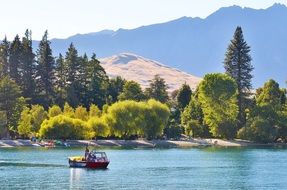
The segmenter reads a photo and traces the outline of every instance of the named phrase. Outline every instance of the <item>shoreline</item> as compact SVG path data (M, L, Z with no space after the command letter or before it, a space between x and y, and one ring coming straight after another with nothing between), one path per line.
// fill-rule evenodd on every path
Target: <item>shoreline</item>
M67 140L66 142L72 147L76 147L85 146L89 143L89 146L98 147L111 147L134 148L179 148L200 147L214 146L221 147L240 147L263 146L287 146L287 143L273 143L269 144L255 143L247 141L241 140L234 140L212 139L206 139L195 138L188 140L150 140L152 141L145 140ZM0 140L0 148L26 147L41 147L36 145L29 140L24 140L19 139L15 140Z

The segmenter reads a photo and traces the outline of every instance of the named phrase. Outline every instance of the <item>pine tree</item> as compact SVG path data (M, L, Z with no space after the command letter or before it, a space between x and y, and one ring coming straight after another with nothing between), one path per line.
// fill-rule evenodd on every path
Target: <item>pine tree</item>
M117 76L117 77L110 80L109 81L108 91L108 95L111 101L111 103L113 103L117 101L118 101L118 97L120 93L122 93L124 85L126 81L126 80L122 78L119 76Z
M0 45L0 78L2 78L6 76L8 76L9 72L9 65L8 61L9 57L9 42L7 40L6 35L4 39Z
M56 78L55 85L56 89L55 90L57 94L56 100L57 104L59 104L62 108L64 105L64 104L66 101L67 91L66 93L67 82L66 80L67 76L66 72L67 68L65 66L64 59L62 55L63 54L59 54L59 56L57 60L56 59L55 77Z
M119 94L118 99L119 100L121 101L126 100L142 101L146 99L146 98L142 90L140 84L134 81L126 81L123 87L123 91Z
M52 103L54 95L54 90L53 86L55 79L54 73L55 71L55 61L53 56L52 55L52 51L50 47L50 42L48 39L48 33L46 30L45 33L41 40L39 44L39 47L37 53L37 90L39 94L40 98L39 104L44 105L46 108Z
M20 39L18 35L16 35L16 36L12 42L10 46L9 53L10 51L9 62L10 69L9 72L10 78L16 82L20 87L22 83L21 78L20 72L21 73L20 69L21 65L21 61L22 45Z
M67 70L67 81L69 84L73 84L74 82L78 80L79 76L78 74L80 69L80 60L78 56L78 53L76 49L73 44L72 42L69 47L67 52L66 53L65 62Z
M89 60L87 55L85 53L84 56L82 56L79 58L80 60L79 77L80 87L80 100L81 104L85 106L86 108L90 106L90 104L88 94L88 88L91 81L91 75L89 65Z
M89 76L91 81L88 88L89 88L88 96L89 98L89 104L94 104L100 107L102 107L106 102L107 91L108 83L108 77L104 69L100 64L99 60L97 59L95 54L93 54L90 61L89 62Z
M246 106L246 98L249 96L252 85L251 83L253 66L251 64L250 48L244 39L243 34L241 27L237 27L233 37L228 47L225 55L224 64L225 69L227 74L229 75L236 81L238 90L238 104L239 114L238 112L239 127L243 126L245 122L245 113L244 113Z
M185 83L186 84L183 84L178 93L176 99L177 97L177 100L179 107L183 110L189 103L191 99L192 92L190 86Z
M168 100L169 99L167 91L167 86L163 78L159 77L159 75L155 75L155 77L151 80L150 85L150 87L146 89L146 93L148 98L152 98L159 101L163 103L166 103Z
M74 43L71 43L66 54L65 60L65 64L67 75L67 101L71 106L75 108L76 107L80 104L80 91L81 85L79 80L80 64L80 58L78 57L78 53L76 49L73 44Z
M35 81L35 56L33 52L32 45L31 31L27 30L26 29L25 36L22 40L22 45L21 64L22 87L21 85L22 93L22 95L27 98L31 99L34 97L35 93L36 84Z

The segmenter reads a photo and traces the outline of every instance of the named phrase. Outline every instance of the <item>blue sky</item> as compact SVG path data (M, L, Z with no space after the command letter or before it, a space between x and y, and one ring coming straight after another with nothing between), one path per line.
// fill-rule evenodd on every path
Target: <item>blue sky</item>
M32 30L34 39L40 39L45 29L49 29L50 38L64 38L79 33L86 33L99 31L105 29L111 29L116 30L120 28L124 28L129 29L145 25L169 21L183 16L198 17L204 18L221 7L236 5L244 7L249 7L258 9L262 8L266 8L277 2L287 5L287 0L0 0L0 22L1 20L0 35L1 40L6 34L9 39L13 38L17 34L22 35L27 27Z

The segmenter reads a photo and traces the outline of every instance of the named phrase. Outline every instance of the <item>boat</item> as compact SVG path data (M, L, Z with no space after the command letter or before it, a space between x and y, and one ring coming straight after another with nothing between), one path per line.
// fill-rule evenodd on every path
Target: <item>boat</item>
M105 152L102 152L92 151L87 154L86 158L83 156L81 156L69 157L69 165L70 167L83 168L100 169L104 169L108 166L110 161L109 161Z

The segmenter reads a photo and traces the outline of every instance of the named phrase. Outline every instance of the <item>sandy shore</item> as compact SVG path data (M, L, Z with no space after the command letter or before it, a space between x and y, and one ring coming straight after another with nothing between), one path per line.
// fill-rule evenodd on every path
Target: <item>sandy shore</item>
M200 139L195 138L188 140L154 140L150 141L146 140L67 140L66 142L71 146L85 146L89 143L89 146L102 147L118 147L151 148L161 147L166 148L182 148L189 147L212 146L232 147L249 146L258 146L262 145L266 146L266 144L259 144L246 141L238 140L233 140L211 139ZM36 144L28 140L0 140L0 147L32 147ZM278 145L276 144L267 144L270 145ZM282 145L287 145L287 144L279 144Z

